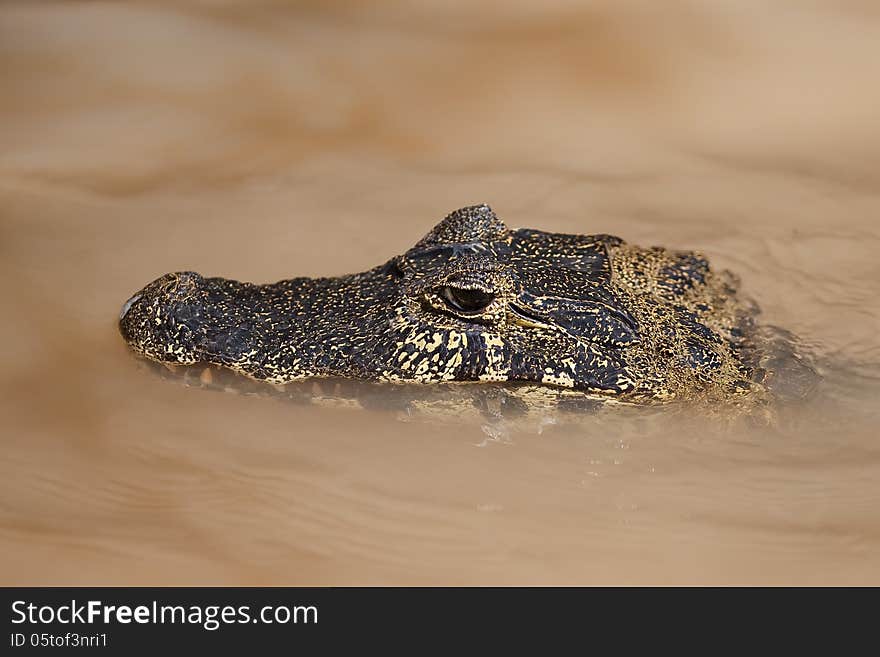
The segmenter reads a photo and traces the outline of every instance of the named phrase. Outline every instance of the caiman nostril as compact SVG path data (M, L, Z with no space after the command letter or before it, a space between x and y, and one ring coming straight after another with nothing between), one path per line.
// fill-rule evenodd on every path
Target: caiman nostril
M119 317L120 322L124 318L134 303L135 303L141 298L141 294L137 294L132 297L126 301L121 310Z

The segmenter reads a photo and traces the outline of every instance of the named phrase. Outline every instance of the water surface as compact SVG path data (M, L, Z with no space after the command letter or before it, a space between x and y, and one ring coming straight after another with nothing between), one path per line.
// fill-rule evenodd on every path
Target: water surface
M4 584L880 584L880 410L880 136L880 15L863 2L718 6L678 3L658 13L651 2L511 5L400 4L368 11L346 4L202 3L10 2L0 8L0 230L1 350L0 581ZM389 411L289 403L272 397L203 391L157 377L128 353L114 325L123 300L164 272L186 269L257 282L362 271L406 250L450 209L488 201L510 226L576 233L610 232L638 244L700 249L720 268L731 268L763 309L763 321L795 332L822 377L812 397L776 405L771 417L727 417L695 407L602 411L573 424L516 425L496 431L479 420L451 423Z

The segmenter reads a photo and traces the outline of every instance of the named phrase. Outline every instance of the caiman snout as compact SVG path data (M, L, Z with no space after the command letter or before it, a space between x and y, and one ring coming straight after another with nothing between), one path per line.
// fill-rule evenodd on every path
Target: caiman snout
M160 277L129 298L122 307L119 318L119 328L122 335L132 348L148 357L169 362L190 363L197 362L202 333L203 305L202 293L204 278L196 272L176 272Z
M125 317L132 305L136 303L141 297L141 293L137 293L126 301L122 307L119 316L120 323Z

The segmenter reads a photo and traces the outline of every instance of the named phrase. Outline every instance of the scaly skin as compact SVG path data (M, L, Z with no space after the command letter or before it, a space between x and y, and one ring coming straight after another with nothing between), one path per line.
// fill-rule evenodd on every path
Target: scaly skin
M750 389L751 372L740 353L755 310L738 299L732 275L710 271L707 261L696 253L637 248L609 235L584 236L508 229L486 205L464 208L450 214L408 252L364 273L330 278L296 278L262 286L187 272L168 274L151 283L126 303L118 326L131 348L150 359L172 363L210 363L224 366L250 377L280 384L309 377L346 377L399 382L486 381L522 381L607 395L668 399L696 394L729 395Z

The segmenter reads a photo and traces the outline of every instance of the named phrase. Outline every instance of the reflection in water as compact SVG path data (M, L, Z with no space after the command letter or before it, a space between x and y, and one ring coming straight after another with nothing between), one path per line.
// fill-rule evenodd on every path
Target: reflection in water
M876 70L880 18L864 8L828 2L792 10L743 1L736 11L682 6L657 14L651 3L522 4L500 15L491 7L407 6L384 10L311 3L289 11L272 2L130 4L12 2L0 8L0 55L4 62L0 134L0 289L8 311L2 313L0 524L4 584L729 583L880 583L878 396L880 385L879 157ZM359 271L407 248L449 208L489 201L512 225L575 233L611 232L635 243L702 250L718 268L735 270L763 310L763 322L790 330L769 336L775 400L755 413L689 405L549 407L531 414L506 387L413 389L340 381L309 382L285 390L285 403L260 390L208 391L228 387L220 370L156 377L127 351L115 328L120 301L147 279L184 268L256 282ZM797 364L814 363L819 379Z

